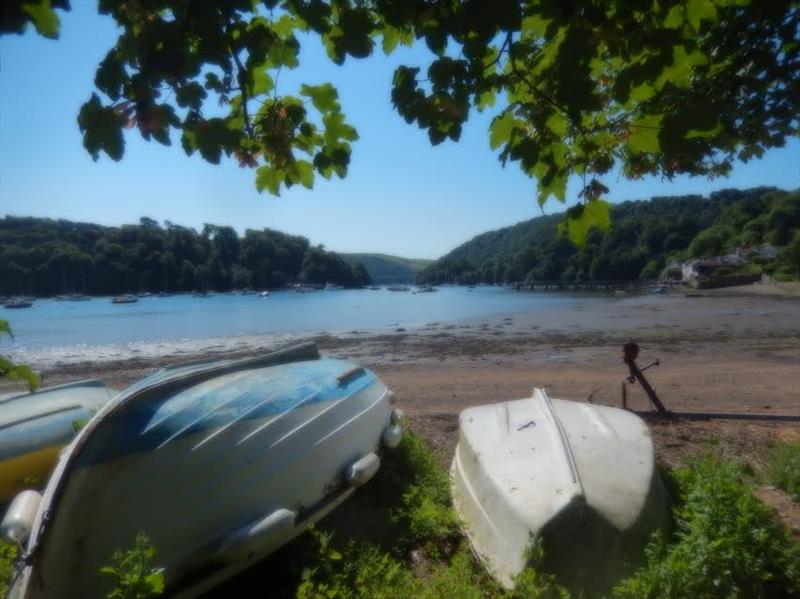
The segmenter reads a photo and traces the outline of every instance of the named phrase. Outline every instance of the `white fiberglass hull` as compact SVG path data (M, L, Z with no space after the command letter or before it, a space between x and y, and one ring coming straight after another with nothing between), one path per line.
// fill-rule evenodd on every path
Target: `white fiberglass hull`
M460 416L460 436L451 471L451 488L454 505L473 549L490 574L507 588L514 588L514 579L528 563L533 541L543 544L545 567L584 588L602 588L614 579L625 561L640 551L650 532L665 525L667 513L665 494L655 466L652 440L643 421L631 413L614 408L548 398L542 389L536 389L532 398L466 409Z

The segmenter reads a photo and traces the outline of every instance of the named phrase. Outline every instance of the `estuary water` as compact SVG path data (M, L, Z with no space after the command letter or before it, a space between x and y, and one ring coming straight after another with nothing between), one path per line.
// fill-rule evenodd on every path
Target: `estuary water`
M392 292L386 290L342 290L301 293L277 291L264 298L258 295L216 294L205 297L186 295L141 298L134 304L113 304L107 296L80 302L37 300L31 308L17 310L1 309L0 316L10 322L15 336L9 347L4 340L5 350L36 363L41 357L87 359L108 357L108 348L128 348L134 354L146 347L153 351L176 343L202 351L202 340L269 334L277 337L321 333L346 333L352 331L388 332L400 327L417 327L432 322L458 321L493 315L607 301L599 297L550 293L523 293L500 287L480 286L473 289L461 287L443 287L432 293ZM113 351L113 357L122 357L119 351Z

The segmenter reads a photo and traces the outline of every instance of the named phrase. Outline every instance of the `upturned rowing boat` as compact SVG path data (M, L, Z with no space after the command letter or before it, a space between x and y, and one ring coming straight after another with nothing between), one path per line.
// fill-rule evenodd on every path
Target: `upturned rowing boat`
M12 514L35 513L27 546L27 560L13 583L11 597L105 597L110 582L97 573L116 549L131 546L138 532L145 531L156 549L158 566L163 567L167 596L195 596L230 577L281 546L334 507L378 470L382 448L396 446L401 434L390 404L390 392L375 374L349 361L320 358L312 343L250 359L186 365L161 371L120 393L89 422L62 456L39 503L36 496L21 496ZM3 522L7 531L25 531L26 523Z
M635 560L651 532L667 523L666 497L655 464L652 439L644 422L632 413L615 408L549 398L543 389L535 389L531 398L470 408L460 414L460 435L451 471L451 488L454 505L473 550L489 573L507 588L515 587L515 578L529 562L532 544L541 544L547 569L585 589L602 589L612 582L626 561Z

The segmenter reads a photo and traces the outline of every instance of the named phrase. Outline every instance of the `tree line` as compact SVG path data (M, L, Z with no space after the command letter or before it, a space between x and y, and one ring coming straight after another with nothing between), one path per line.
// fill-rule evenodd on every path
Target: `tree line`
M800 277L800 191L783 191L773 188L755 188L747 190L725 190L713 193L707 198L697 195L653 198L649 201L631 201L614 205L612 212L613 226L606 232L595 229L589 231L584 246L577 246L559 232L559 224L563 222L563 214L547 215L478 236L441 258L420 273L418 282L432 284L450 282L466 284L487 283L539 282L568 284L587 281L622 281L656 279L668 263L721 255L740 247L771 245L781 248L778 257L759 259L743 268L787 278Z
M71 293L106 295L130 292L170 292L215 290L279 288L294 283L315 284L334 283L348 287L363 286L371 281L363 264L348 265L340 256L319 246L312 246L305 237L288 235L271 229L248 229L241 238L232 227L205 224L200 232L167 221L162 225L150 218L141 218L139 224L110 227L94 224L40 218L8 216L0 220L0 295L27 294L43 296Z

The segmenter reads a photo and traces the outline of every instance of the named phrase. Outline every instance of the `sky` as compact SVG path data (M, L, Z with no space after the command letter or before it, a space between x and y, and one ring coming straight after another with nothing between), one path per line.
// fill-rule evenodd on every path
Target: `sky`
M81 104L91 96L96 67L119 34L112 19L97 14L95 1L74 0L71 13L61 13L61 38L54 42L30 32L0 37L0 217L10 215L59 218L110 225L138 222L142 216L198 228L207 223L232 226L242 234L246 228L271 228L309 238L311 242L339 252L380 252L415 258L436 258L483 231L505 226L543 214L536 201L536 184L513 165L503 168L488 143L487 129L492 115L473 113L459 142L431 146L425 132L408 124L391 108L390 97L392 72L397 65L425 62L422 50L404 49L388 58L379 51L367 60L349 60L341 68L331 63L318 43L304 39L299 69L281 73L278 91L291 93L302 83L317 84L329 81L337 86L347 120L357 128L361 139L354 143L348 178L327 181L318 176L313 191L295 187L276 197L255 190L253 170L240 168L234 159L213 166L196 155L187 158L174 131L172 148L142 140L135 129L127 133L125 158L117 163L104 155L95 163L83 148L76 118ZM770 151L760 160L736 165L730 178L711 181L683 176L672 181L652 177L635 182L613 175L604 178L612 202L691 193L703 194L729 187L775 186L788 189L800 187L800 142L795 138L784 148ZM567 204L575 203L580 186L577 178L569 183ZM551 198L543 212L559 212L566 207Z

